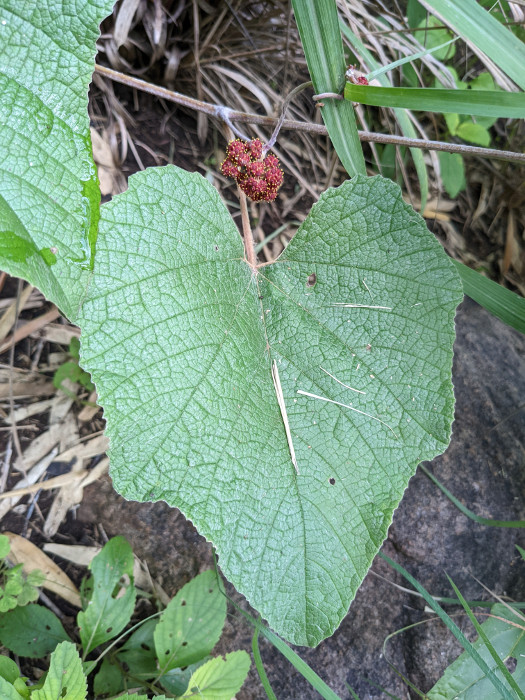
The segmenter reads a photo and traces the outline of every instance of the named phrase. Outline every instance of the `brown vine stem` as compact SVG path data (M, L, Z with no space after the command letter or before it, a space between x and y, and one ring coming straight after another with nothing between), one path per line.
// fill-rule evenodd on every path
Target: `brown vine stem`
M226 107L204 102L150 83L97 64L96 72L112 80L155 96L218 118L226 114L231 122L258 124L271 127L275 126L278 120L274 118L232 110ZM364 131L359 131L359 139L364 142L386 143L415 148L449 152L473 156L525 163L525 153L509 151L438 141L411 138L395 135ZM325 135L328 133L325 125L289 120L282 121L282 129L298 130Z

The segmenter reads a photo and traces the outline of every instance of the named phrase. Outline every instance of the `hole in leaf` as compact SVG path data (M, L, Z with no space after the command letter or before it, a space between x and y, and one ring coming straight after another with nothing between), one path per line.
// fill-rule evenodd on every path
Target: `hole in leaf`
M313 273L308 276L307 281L306 283L308 287L312 287L316 284L317 280L316 274L314 273Z
M334 485L336 482L335 478L331 477L329 480L329 483L332 485Z
M181 601L181 606L185 606L186 605L186 601L184 600Z
M171 652L168 648L165 652L166 657L167 656L170 655Z
M151 649L150 645L149 645L145 643L141 643L141 648L147 651L149 651Z
M66 697L66 696L68 693L68 688L64 687L61 692L60 697Z
M215 250L218 251L219 250L219 246L215 245Z
M46 630L50 631L49 630L51 629L49 625L46 624Z
M517 659L514 657L508 657L504 662L505 665L508 671L512 674L516 669L517 663Z
M211 587L208 592L211 593L215 592L214 591L213 587L212 589Z
M110 627L106 629L106 633L108 634L111 633L112 629L112 627Z
M187 645L189 643L186 641L184 641L181 646L183 646L183 647Z

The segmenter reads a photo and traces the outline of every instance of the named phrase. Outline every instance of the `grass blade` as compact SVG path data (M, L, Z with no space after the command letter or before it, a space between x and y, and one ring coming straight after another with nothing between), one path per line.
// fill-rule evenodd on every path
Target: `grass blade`
M525 521L505 521L489 519L478 516L462 504L423 464L419 464L420 467L427 477L431 479L435 484L463 514L479 524L487 526L510 528L525 528Z
M410 63L438 50L446 47L458 40L460 37L456 37L448 41L432 48L427 48L410 56L406 56L387 65L375 69L366 76L369 81L379 77L381 75L407 63Z
M262 685L266 693L268 700L277 700L270 683L265 670L260 653L258 642L259 631L256 627L252 639L252 651L256 668Z
M294 12L309 70L316 93L341 93L344 85L345 66L342 42L335 0L292 0ZM366 168L357 128L353 106L344 100L329 98L323 100L324 106L320 108L332 143L343 165L351 177L357 174L366 174Z
M279 637L261 622L242 609L236 606L237 610L255 627L255 631L263 635L295 668L325 700L341 700L337 694L314 672L307 663L286 644L286 642Z
M468 42L473 51L478 55L485 54L520 87L525 91L525 44L488 12L475 0L420 0L421 4Z
M466 613L477 632L479 636L483 641L488 651L494 660L498 668L511 688L516 692L517 696L520 700L525 700L525 696L515 681L498 654L483 628L479 623L472 612L468 604L463 597L461 593L450 577L447 575L449 581L461 603Z
M370 69L377 73L377 80L385 87L391 87L389 79L385 75L378 73L383 68L376 60L372 54L358 37L350 31L348 27L341 21L341 31L353 50L357 52ZM428 195L428 177L423 155L420 149L410 148L410 150L419 181L420 187L421 211L424 211ZM394 112L402 133L409 138L417 138L416 131L405 110L395 108Z
M397 571L415 587L421 594L429 606L433 610L461 644L465 650L482 671L494 687L501 695L504 700L515 700L515 697L510 692L494 674L488 665L458 627L436 601L428 593L423 586L400 565L381 552L379 552L379 556L385 560L389 565Z
M472 116L481 116L525 119L525 93L521 92L517 93L501 91L469 90L454 90L435 88L404 88L365 86L346 83L344 95L347 100L373 106L405 108L417 111L468 114Z
M525 334L525 299L511 291L492 281L458 261L452 260L462 280L464 293L508 325Z

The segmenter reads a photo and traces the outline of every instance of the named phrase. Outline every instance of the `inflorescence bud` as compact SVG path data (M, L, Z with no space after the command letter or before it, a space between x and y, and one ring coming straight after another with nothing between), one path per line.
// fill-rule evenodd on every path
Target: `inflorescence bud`
M279 160L274 154L268 154L263 159L263 143L258 139L254 139L248 142L237 139L230 142L227 149L226 158L222 163L220 167L222 174L236 180L239 187L248 197L255 201L274 201L278 190L282 184L284 175L279 166Z

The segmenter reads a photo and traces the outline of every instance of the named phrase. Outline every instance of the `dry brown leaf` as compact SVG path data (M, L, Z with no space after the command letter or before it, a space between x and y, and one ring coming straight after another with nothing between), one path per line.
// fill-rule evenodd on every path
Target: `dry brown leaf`
M106 452L109 446L109 440L105 435L99 434L87 440L80 441L63 452L59 454L56 461L70 462L73 459L83 460L95 457Z
M58 453L58 448L55 447L38 462L27 474L27 476L17 482L14 490L23 488L36 483L43 475ZM18 495L1 502L0 505L0 520L9 512L12 507L16 505L22 496L23 495Z
M113 35L114 40L118 48L119 48L127 41L134 15L141 0L123 0L120 6L114 28Z
M46 341L56 343L62 345L69 345L73 337L80 338L80 330L77 326L71 325L49 323L41 330L31 334L31 337L36 337L44 339Z
M84 406L78 415L76 419L80 422L88 422L92 420L92 419L100 409L100 407L96 405L88 405L91 404L96 404L97 400L97 394L95 390L90 394L88 400L88 404Z
M41 459L56 445L65 437L64 426L64 422L68 414L73 403L72 399L61 393L56 395L54 403L50 411L49 425L49 429L33 440L23 454L22 459L19 456L12 466L19 471L24 471L32 467L37 461ZM64 383L73 392L77 387L71 383L67 384L67 379Z
M520 276L525 266L525 262L523 258L523 253L520 240L518 233L514 212L510 210L508 215L504 254L502 271L505 276L512 267Z
M12 415L8 415L4 420L7 424L16 423L27 419L28 418L48 411L54 403L55 399L47 399L24 405L14 411Z
M29 397L36 396L44 396L54 394L56 390L51 380L49 380L36 372L23 372L16 369L13 370L9 369L0 369L0 400L4 400L10 397L10 379L12 382L12 392L13 398Z
M81 602L79 592L75 585L67 575L41 550L28 540L16 534L9 532L5 532L9 539L11 548L8 558L13 564L22 564L25 574L37 569L42 571L45 577L43 587L61 597L76 607L81 607Z
M56 495L50 508L45 521L43 530L46 537L53 537L57 532L61 524L65 519L69 510L82 502L83 494L83 487L78 477L85 477L85 471L82 467L83 462L79 460L75 460L70 473L71 480L61 486L59 491Z
M54 500L47 517L44 526L44 533L50 537L56 534L62 522L65 518L69 510L82 502L84 487L96 480L106 472L109 465L109 459L105 458L94 468L86 473L84 469L80 469L75 473L74 469L68 476L71 478L61 488Z
M6 310L0 319L0 344L3 341L10 331L16 320L17 314L22 311L33 289L32 285L27 285L22 292L19 299L15 298Z
M10 498L16 498L35 493L38 491L43 491L66 487L75 486L81 483L83 488L94 480L91 476L95 469L92 470L82 469L77 471L73 471L48 479L44 482L40 482L26 486L22 486L6 492L0 493L0 501ZM104 467L103 471L107 470Z
M0 346L0 354L9 349L12 345L29 336L45 326L50 322L60 316L60 312L54 305L49 311L31 320L18 327L14 333Z
M94 160L97 165L98 176L100 183L100 188L103 195L114 195L123 192L126 187L126 182L122 173L116 166L112 150L106 130L103 130L102 134L98 133L94 128L91 128L91 134Z

